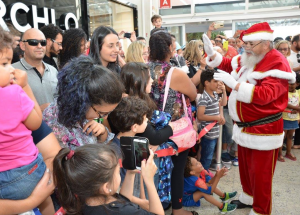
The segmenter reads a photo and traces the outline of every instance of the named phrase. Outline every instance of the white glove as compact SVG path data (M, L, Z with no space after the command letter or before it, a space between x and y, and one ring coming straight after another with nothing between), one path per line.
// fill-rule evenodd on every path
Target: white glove
M234 78L233 76L232 76L228 73L224 71L218 69L217 71L219 72L214 73L214 78L215 80L224 82L224 84L225 84L229 87L234 90L236 86L238 83Z
M202 38L203 40L205 53L209 56L207 57L212 57L215 53L214 49L213 51L213 46L210 40L207 36L206 34L203 34Z

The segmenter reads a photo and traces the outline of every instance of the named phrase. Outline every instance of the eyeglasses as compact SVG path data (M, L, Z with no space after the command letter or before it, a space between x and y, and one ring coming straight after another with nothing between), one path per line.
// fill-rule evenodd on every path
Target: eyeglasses
M288 48L279 48L278 51L288 51Z
M21 42L26 42L31 46L38 46L38 44L41 44L41 46L46 46L47 43L46 40L42 40L32 39L27 39L29 40L24 40Z
M250 42L244 42L242 46L244 47L248 47L249 46L251 50L252 49L255 48L255 47L263 42L263 40L258 43L254 45L252 44L251 46ZM248 44L249 44L250 45L248 45Z
M220 40L215 40L215 43L222 43L222 41Z
M53 39L51 39L53 42L57 44L57 45L62 47L62 43L60 42L58 42Z
M99 115L99 119L107 117L112 111L106 113L102 113L98 111L92 106L91 106L94 111Z

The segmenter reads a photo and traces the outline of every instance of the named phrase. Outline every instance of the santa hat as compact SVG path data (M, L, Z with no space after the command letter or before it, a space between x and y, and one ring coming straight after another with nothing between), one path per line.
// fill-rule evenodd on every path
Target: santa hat
M245 42L249 41L266 40L273 41L273 30L272 30L267 22L262 22L264 23L259 23L252 25L249 29L242 32L240 36L241 40Z

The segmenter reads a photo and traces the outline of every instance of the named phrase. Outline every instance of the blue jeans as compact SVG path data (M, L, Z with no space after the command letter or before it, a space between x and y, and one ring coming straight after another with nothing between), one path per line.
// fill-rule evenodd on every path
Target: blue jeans
M201 140L201 157L200 161L202 164L204 168L204 169L208 170L211 164L211 163L213 156L216 144L218 139L209 139L204 136Z
M38 154L37 158L31 163L27 165L17 168L5 171L0 173L0 199L8 199L17 200L26 199L32 192L44 174L46 167L41 154Z

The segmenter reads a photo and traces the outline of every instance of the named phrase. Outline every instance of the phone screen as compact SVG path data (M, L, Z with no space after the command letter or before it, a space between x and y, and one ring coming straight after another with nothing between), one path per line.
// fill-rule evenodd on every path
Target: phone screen
M131 34L132 33L125 33L124 36L125 38L129 38L130 40Z
M136 160L136 168L140 170L141 168L141 164L142 160L147 159L148 159L149 155L150 155L148 145L148 140L146 139L135 139L133 140L134 146L134 148Z

